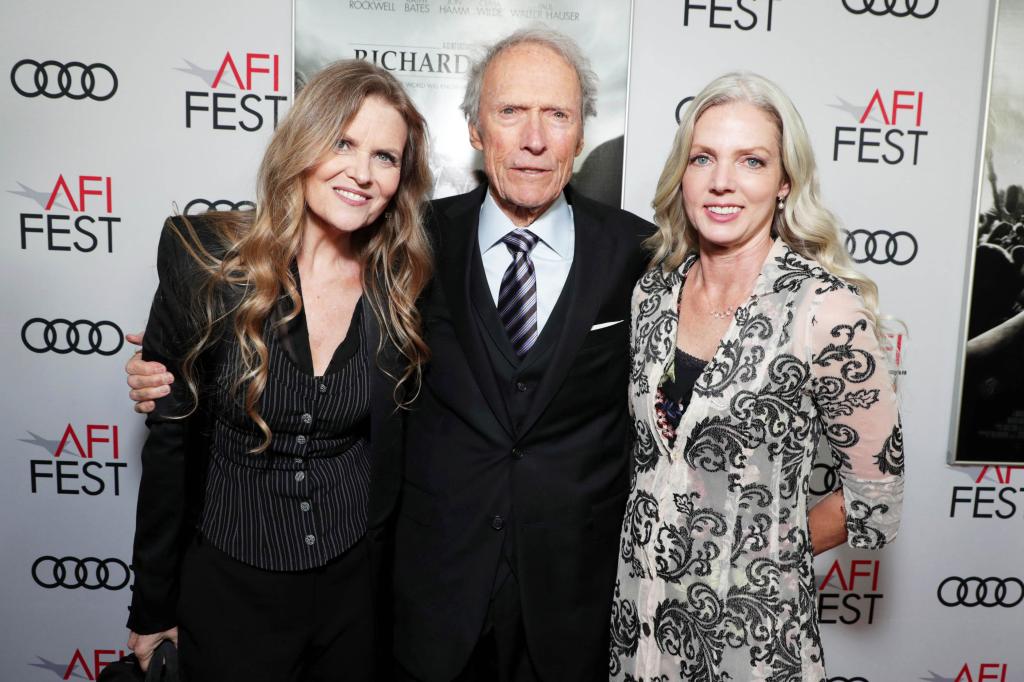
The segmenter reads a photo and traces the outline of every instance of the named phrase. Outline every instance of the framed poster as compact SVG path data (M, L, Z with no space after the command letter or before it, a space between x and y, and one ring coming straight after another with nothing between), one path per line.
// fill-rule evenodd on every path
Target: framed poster
M1024 42L1024 2L1003 0L997 4L993 34L986 129L983 139L982 167L979 176L978 201L969 279L969 293L962 348L960 387L955 413L950 458L954 464L1024 464L1024 188L1024 114L1019 104L1024 101L1024 72L1020 68L1020 47Z
M597 115L585 122L585 147L575 162L573 184L584 195L615 205L620 204L632 0L614 0L598 3L576 0L295 0L295 80L297 90L309 75L330 62L345 58L366 59L392 72L401 81L428 122L431 140L431 168L435 178L434 198L467 192L477 185L481 156L470 146L466 122L460 110L469 64L485 47L520 28L541 26L562 32L577 41L599 78Z

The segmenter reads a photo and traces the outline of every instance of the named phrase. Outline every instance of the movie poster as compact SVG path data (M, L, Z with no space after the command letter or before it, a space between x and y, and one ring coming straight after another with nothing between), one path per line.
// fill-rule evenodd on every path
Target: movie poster
M1000 2L996 28L986 137L981 178L979 213L974 230L974 251L970 303L967 320L958 429L954 438L953 459L955 463L1024 463L1024 188L1024 71L1020 69L1021 48L1024 43L1024 3Z
M573 183L584 194L613 205L620 204L631 10L631 0L610 0L599 3L571 0L295 0L295 48L296 89L300 88L306 77L329 62L343 58L366 59L394 73L404 85L429 123L431 138L431 164L435 179L434 198L466 192L477 185L482 158L470 145L465 121L460 108L470 61L481 53L481 46L495 41L516 29L540 25L563 32L578 42L599 78L598 115L585 123L585 147L576 161Z

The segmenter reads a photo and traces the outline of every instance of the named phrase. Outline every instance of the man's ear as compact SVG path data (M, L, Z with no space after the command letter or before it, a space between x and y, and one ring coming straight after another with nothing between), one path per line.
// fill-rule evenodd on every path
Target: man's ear
M471 144L475 150L483 151L483 143L478 128L471 123L468 123L468 129Z
M584 147L585 141L583 136L581 135L578 141L574 156L578 157L581 153Z

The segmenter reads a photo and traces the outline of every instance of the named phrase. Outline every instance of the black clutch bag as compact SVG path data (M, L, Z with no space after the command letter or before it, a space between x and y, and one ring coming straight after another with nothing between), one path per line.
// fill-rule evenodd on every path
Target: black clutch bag
M152 657L147 671L143 672L135 655L130 654L107 666L102 670L97 678L97 682L179 682L177 650L173 643L167 639L159 644Z

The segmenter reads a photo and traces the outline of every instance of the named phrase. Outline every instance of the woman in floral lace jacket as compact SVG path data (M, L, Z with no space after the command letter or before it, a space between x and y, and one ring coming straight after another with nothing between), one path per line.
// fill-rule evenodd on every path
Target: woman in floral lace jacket
M730 74L715 80L690 104L661 177L654 203L659 230L651 240L653 265L634 290L632 313L630 407L635 426L634 473L623 526L612 625L610 673L613 680L711 682L822 682L826 679L816 611L812 556L844 542L858 548L880 548L892 540L898 528L903 490L902 436L896 398L881 348L875 284L852 269L832 215L821 205L813 156L802 120L787 97L773 83L753 74ZM824 439L838 462L842 488L808 510L808 480L818 446Z

